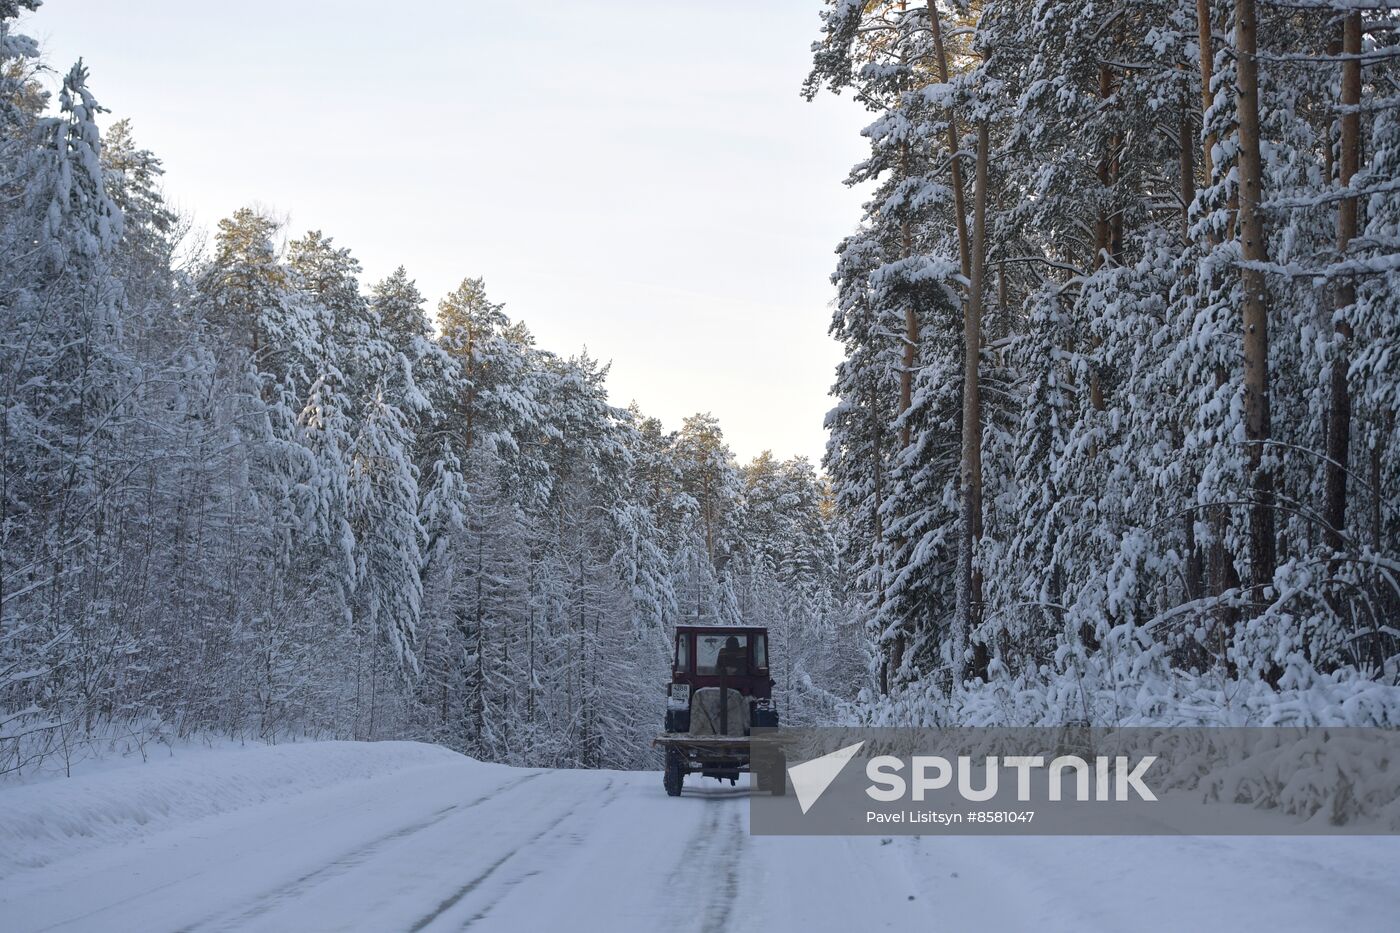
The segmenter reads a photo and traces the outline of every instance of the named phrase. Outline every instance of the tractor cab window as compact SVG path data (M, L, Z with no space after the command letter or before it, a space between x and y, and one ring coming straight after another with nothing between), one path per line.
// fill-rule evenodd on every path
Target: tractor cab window
M675 670L682 672L688 672L690 664L689 651L689 636L682 634L677 636L676 641Z
M702 675L740 675L748 673L748 648L749 636L745 634L726 635L722 634L705 634L696 636L696 673Z
M754 659L755 667L760 670L767 670L768 664L766 653L766 635L757 635L754 640Z

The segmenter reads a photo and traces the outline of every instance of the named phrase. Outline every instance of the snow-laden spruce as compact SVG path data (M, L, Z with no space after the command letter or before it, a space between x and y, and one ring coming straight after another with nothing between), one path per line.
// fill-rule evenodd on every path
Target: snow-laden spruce
M1314 702L1326 682L1323 722L1394 723L1400 643L1400 513L1397 502L1400 316L1396 295L1400 102L1395 96L1394 14L1345 2L1284 5L1222 0L843 2L826 4L805 93L849 91L870 109L869 153L850 178L873 185L859 228L838 246L833 334L844 344L828 451L844 556L855 569L867 629L879 648L880 686L868 706L873 717L982 721L1265 721ZM1199 710L1195 702L1214 683L1222 695Z

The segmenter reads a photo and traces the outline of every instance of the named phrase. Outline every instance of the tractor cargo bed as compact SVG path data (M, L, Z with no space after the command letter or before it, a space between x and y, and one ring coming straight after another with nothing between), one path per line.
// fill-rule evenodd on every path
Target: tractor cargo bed
M741 774L755 772L757 765L766 760L769 767L762 789L778 795L785 793L785 754L782 747L783 739L771 733L764 733L758 736L727 736L681 733L662 733L654 738L652 744L665 750L664 784L669 795L679 796L686 775L695 773L735 783ZM772 787L766 786L776 773L779 783ZM759 788L756 775L754 787Z
M687 733L663 733L653 739L652 746L701 748L717 750L747 752L751 743L751 737L744 736L691 735Z

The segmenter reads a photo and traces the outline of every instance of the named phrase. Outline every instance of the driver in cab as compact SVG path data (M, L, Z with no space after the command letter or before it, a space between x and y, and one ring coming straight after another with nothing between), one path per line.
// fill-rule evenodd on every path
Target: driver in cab
M716 666L718 674L729 675L740 675L746 673L747 665L747 654L745 646L741 644L736 636L731 635L726 640L718 654Z

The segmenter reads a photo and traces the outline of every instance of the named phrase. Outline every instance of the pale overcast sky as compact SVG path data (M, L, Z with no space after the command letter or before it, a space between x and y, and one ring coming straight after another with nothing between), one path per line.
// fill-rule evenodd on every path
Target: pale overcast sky
M859 196L840 183L862 152L863 111L847 98L804 102L799 95L821 0L535 0L531 2L312 0L48 0L25 24L58 71L83 55L97 99L134 123L137 140L165 160L167 195L204 228L241 206L256 203L287 217L293 234L318 227L359 256L368 284L404 263L433 305L464 276L484 276L491 296L529 324L543 347L566 354L583 349L612 362L611 399L622 406L634 399L673 428L693 411L712 410L741 459L766 449L820 459L837 347L827 336L834 245L857 221Z

